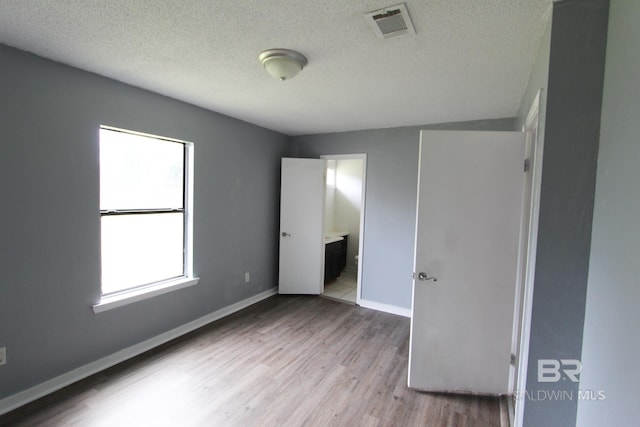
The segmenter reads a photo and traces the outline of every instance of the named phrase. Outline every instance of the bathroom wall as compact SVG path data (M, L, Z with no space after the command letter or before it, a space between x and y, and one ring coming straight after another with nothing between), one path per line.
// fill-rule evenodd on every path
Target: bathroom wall
M335 183L335 161L329 160L327 163L327 184L325 196L324 213L324 218L325 234L335 230L335 196L336 192ZM330 175L333 176L333 183L330 183Z
M355 272L357 269L354 258L358 253L360 230L363 161L359 159L346 159L337 161L336 176L334 229L337 231L345 231L349 233L348 241L346 270Z

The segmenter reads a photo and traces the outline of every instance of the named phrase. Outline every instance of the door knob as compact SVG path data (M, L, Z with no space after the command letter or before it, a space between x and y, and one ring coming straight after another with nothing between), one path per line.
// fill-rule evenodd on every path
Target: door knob
M291 234L290 234L286 232L283 232L281 233L282 237L291 237Z
M433 282L437 282L437 277L433 276L428 276L427 273L423 272L419 272L421 273L418 273L418 280L421 281L426 281L433 280ZM415 275L414 273L414 277L415 279Z

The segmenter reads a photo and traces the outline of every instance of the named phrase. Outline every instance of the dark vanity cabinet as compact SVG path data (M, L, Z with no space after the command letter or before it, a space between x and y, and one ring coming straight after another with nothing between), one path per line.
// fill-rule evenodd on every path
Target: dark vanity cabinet
M348 236L345 235L343 239L338 241L325 244L325 277L324 279L325 283L335 279L339 276L341 271L345 268L347 255L347 242Z

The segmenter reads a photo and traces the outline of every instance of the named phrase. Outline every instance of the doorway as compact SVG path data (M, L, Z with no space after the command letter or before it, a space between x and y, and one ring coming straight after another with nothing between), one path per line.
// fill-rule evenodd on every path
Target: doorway
M349 154L345 155L324 155L320 157L326 161L326 188L324 208L325 262L325 279L323 296L352 304L359 304L361 300L363 253L364 214L366 178L366 154ZM338 257L336 262L332 261L335 253Z

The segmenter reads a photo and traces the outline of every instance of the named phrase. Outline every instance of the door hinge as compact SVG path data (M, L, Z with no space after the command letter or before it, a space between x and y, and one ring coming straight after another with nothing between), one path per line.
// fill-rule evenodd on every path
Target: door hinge
M529 171L530 167L530 161L529 159L525 159L524 162L524 170L525 172Z
M515 354L511 354L510 357L510 364L515 366L516 359L516 355Z

